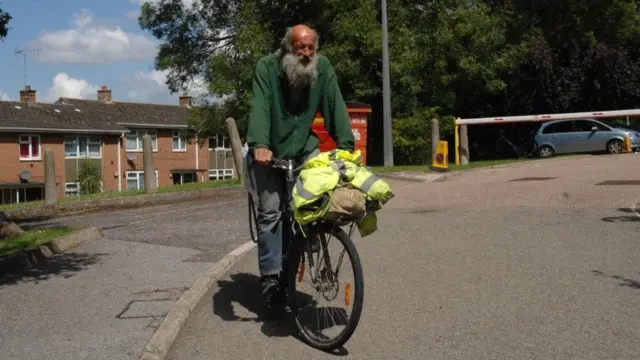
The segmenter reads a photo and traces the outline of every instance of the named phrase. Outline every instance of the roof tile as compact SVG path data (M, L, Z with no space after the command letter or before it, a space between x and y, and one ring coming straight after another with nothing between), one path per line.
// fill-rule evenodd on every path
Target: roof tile
M169 126L184 127L191 111L184 106L140 103L118 102L105 103L93 100L85 100L66 98L61 98L55 103L28 103L9 101L0 101L0 131L15 131L27 129L32 129L42 131L68 131L73 130L99 132L119 132L126 131L129 126L125 124L138 124L151 127L158 126Z

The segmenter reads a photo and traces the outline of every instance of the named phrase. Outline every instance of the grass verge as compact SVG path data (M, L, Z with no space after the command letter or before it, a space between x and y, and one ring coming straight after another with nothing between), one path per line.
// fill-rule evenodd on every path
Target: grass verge
M450 171L459 171L492 166L516 163L540 161L547 159L543 158L533 157L535 158L509 159L474 161L466 165L461 165L449 164ZM389 167L379 166L375 166L371 167L373 172L379 174L401 172L430 172L429 165L402 165L398 166ZM552 158L562 158L583 155L581 154L564 154L555 156Z
M214 188L230 187L237 186L240 184L239 180L233 179L226 179L224 180L219 180L168 186L158 188L156 193L167 193L200 190ZM58 199L58 203L66 203L80 201L96 200L119 197L125 197L141 195L145 194L144 190L130 190L119 192L115 191L111 192L105 192L93 194L76 196L69 196ZM24 203L0 205L0 211L15 210L30 207L42 206L45 203L42 201L33 201Z
M61 236L69 234L79 229L72 227L54 227L50 228L40 228L31 230L27 230L21 235L16 237L12 237L0 240L0 259L8 257L20 252L36 248L41 245L48 243Z
M538 160L537 158L530 158L526 159L506 159L496 160L478 161L472 162L466 165L458 165L450 164L448 168L452 171L458 171L491 166L522 162L528 162ZM430 172L429 165L403 165L399 166L388 167L382 166L376 166L372 167L372 172L379 174L399 172Z

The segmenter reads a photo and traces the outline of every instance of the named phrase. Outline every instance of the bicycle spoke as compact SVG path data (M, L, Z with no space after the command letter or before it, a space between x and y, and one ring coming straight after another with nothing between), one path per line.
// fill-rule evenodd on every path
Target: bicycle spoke
M341 242L329 234L319 233L319 249L318 253L306 252L310 261L304 268L304 273L300 273L304 279L310 278L308 287L297 281L298 292L305 293L304 297L311 300L305 302L304 307L298 307L299 321L303 322L306 317L309 326L302 325L303 329L313 338L323 341L332 341L344 332L344 328L349 324L349 314L351 310L354 288L352 288L353 280L349 279L342 281L338 279L337 275L342 273L341 268L344 263L346 250ZM338 245L343 248L333 250L333 245ZM330 261L338 259L337 264L333 265ZM312 294L306 294L307 289L311 290ZM326 332L338 334L324 334Z

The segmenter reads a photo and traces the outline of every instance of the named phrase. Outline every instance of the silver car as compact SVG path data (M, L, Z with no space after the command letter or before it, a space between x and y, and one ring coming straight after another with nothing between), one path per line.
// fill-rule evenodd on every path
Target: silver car
M640 133L624 128L615 128L598 121L590 119L582 120L560 120L550 121L542 124L535 136L535 146L537 154L542 157L549 157L555 154L561 154L605 151L612 154L621 153L623 148L623 142L626 135L630 136L632 145L632 149L637 149L640 145Z

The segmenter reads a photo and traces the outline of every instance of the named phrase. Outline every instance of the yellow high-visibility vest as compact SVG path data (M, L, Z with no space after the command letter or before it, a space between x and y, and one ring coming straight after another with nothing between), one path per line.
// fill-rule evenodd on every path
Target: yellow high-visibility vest
M367 167L362 165L360 151L351 152L344 150L334 150L323 152L307 160L300 173L293 189L292 199L294 212L294 219L301 224L307 224L320 218L327 212L333 190L342 182L347 183L361 191L371 209L364 218L359 221L358 225L361 236L369 235L377 230L377 219L374 211L379 209L394 196L388 183L371 172Z

